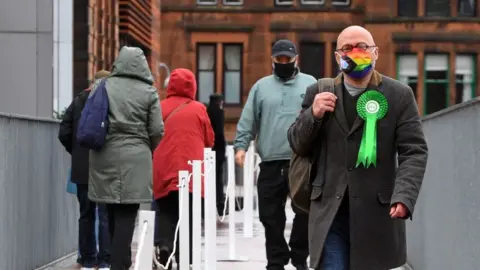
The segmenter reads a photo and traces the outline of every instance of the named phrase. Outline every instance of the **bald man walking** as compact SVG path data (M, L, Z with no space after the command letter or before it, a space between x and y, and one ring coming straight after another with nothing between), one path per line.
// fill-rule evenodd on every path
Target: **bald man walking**
M342 31L337 40L335 55L342 72L332 82L334 86L334 93L317 89L317 83L308 87L302 106L302 112L288 131L288 140L294 152L301 156L312 158L316 166L312 176L312 188L309 221L309 235L310 267L319 270L386 270L401 266L406 262L405 220L412 217L427 163L428 152L412 88L375 71L375 63L379 57L379 51L371 34L361 26L351 26Z

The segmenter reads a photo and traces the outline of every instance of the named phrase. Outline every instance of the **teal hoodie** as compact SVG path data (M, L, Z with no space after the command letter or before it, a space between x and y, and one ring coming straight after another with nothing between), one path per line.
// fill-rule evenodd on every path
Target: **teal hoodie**
M273 75L267 76L257 81L251 89L237 126L237 131L234 143L234 147L236 151L242 149L247 151L250 141L256 139L256 149L261 157L262 161L287 160L291 158L292 152L287 139L287 132L289 128L299 114L307 87L317 82L316 79L312 76L299 72L292 80L284 81Z

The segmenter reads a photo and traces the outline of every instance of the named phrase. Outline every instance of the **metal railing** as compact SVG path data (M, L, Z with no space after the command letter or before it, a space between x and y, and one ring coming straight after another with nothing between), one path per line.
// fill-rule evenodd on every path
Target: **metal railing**
M4 114L0 113L0 269L25 270L34 269L40 266L44 265L75 251L77 247L77 226L78 208L75 196L66 193L66 179L70 162L69 156L58 141L57 136L59 125L58 121L51 119L44 119Z

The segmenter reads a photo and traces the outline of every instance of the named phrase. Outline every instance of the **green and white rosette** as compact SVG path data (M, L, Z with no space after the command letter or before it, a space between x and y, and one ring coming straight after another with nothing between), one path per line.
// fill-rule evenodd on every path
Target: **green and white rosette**
M385 96L381 92L374 90L368 90L360 96L357 102L357 112L360 117L365 120L364 129L360 147L356 164L357 168L361 163L366 169L372 165L376 168L377 156L377 121L385 117L388 110L388 104Z

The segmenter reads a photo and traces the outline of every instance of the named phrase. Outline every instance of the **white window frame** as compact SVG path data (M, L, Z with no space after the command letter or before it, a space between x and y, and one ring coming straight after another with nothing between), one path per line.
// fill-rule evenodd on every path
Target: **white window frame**
M470 85L470 88L467 93L465 93L465 88L462 97L463 102L467 101L475 97L474 92L475 91L474 78L476 70L475 65L475 56L468 54L458 54L455 58L455 75L463 75L468 77L462 81L462 84ZM455 84L457 83L455 80Z
M278 6L289 6L293 5L293 0L291 0L287 2L280 2L280 0L275 0L275 5Z
M223 94L225 103L225 105L239 106L242 105L242 89L243 85L242 80L243 79L242 70L244 65L243 60L244 46L245 45L241 44L228 43L223 45L223 52L222 50L223 58L224 63L228 57L227 54L226 48L229 46L239 47L240 49L239 54L236 56L239 56L239 68L238 70L234 69L225 69L225 65L222 65L223 90ZM226 74L229 72L234 72L239 74L239 89L238 98L238 102L228 102L227 99L227 93L228 89L226 83Z
M223 5L226 6L240 6L244 4L244 0L236 0L238 1L234 3L228 2L227 1L229 0L223 0Z
M425 71L448 71L449 67L448 59L448 55L446 54L426 54L425 57Z
M349 6L351 4L351 0L347 0L346 2L342 1L337 1L333 0L332 2L332 6Z
M323 5L325 2L325 0L301 0L301 4L304 5Z
M197 100L200 102L208 102L209 98L210 95L215 93L216 92L217 70L216 72L217 59L217 55L218 45L214 43L197 43L196 48L196 58L197 64L196 69L197 91L196 96L197 94ZM204 55L200 54L200 48L203 46L208 47L212 47L214 48L213 55L213 65L212 69L208 68L208 70L201 69L201 64L200 64L202 55L204 58ZM201 86L202 86L200 73L203 72L208 72L209 74L213 74L213 85L211 90L212 91L208 93L208 96L205 96L205 100L202 100L202 90Z
M419 71L417 55L401 55L397 57L398 61L398 66L397 64L398 70L397 72L398 76L398 80L399 80L406 84L408 83L408 77L417 77L417 81L419 76Z
M213 2L210 0L196 0L197 5L210 6L216 5L218 4L218 0L213 0Z

